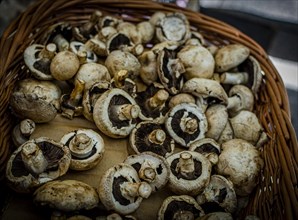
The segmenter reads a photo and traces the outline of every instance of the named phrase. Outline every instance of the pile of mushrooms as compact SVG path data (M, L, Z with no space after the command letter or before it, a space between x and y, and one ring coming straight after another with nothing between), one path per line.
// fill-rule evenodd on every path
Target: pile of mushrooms
M259 63L250 53L249 47L239 44L216 46L204 39L199 30L192 27L184 14L157 12L144 22L134 23L126 21L122 18L94 11L89 20L77 26L62 22L51 27L45 35L41 44L31 44L24 52L24 62L31 78L20 80L11 95L10 104L12 111L20 120L12 134L16 149L8 162L6 175L11 187L18 192L34 192L34 203L41 205L45 205L61 212L76 212L100 207L113 212L97 219L115 219L130 218L144 200L164 188L169 189L174 195L165 199L156 215L157 219L207 219L220 218L231 219L237 211L237 197L248 197L255 190L263 165L260 150L268 138L254 110L254 102L258 95L262 80L262 71ZM104 172L97 184L97 190L85 183L72 180L59 181L55 179L68 172L68 168L82 172L100 166L100 162L106 159L104 155L105 148L101 134L116 139L127 138L129 155L122 163L116 164ZM58 114L71 120L78 116L94 123L99 130L79 129L64 134L61 140L51 141L44 137L30 139L36 125L53 121ZM69 199L61 201L61 197Z

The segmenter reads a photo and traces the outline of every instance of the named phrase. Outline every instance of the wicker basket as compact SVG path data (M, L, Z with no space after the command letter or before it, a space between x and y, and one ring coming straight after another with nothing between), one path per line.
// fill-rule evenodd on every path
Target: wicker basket
M207 16L169 4L161 4L151 1L127 0L74 0L70 1L64 0L43 0L37 2L30 7L14 21L10 25L3 34L0 43L0 95L1 106L0 115L0 173L1 181L4 181L6 163L13 149L10 136L15 120L10 112L8 103L11 92L16 82L28 76L28 72L24 67L22 54L25 48L34 42L40 42L42 34L49 25L62 21L67 21L74 24L85 22L95 9L118 16L125 15L122 19L137 22L148 19L151 14L157 11L170 12L179 11L184 13L188 18L193 28L199 30L206 39L217 45L225 45L231 43L240 43L250 48L252 55L258 59L265 74L263 83L259 92L255 112L258 116L270 140L262 149L262 153L265 163L265 167L261 174L260 183L252 195L244 214L254 214L263 219L298 219L298 190L297 186L298 156L297 138L290 119L290 112L287 94L282 79L264 51L258 44L235 28Z

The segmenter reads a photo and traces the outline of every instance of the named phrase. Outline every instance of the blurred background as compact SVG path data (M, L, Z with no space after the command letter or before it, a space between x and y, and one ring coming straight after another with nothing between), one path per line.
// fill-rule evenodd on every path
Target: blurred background
M154 0L156 1L176 4L182 7L186 7L192 10L200 12L225 22L237 28L253 39L262 46L269 55L275 66L279 72L286 86L291 106L292 119L297 135L298 131L298 64L298 1L296 0ZM0 0L0 37L10 22L36 0Z

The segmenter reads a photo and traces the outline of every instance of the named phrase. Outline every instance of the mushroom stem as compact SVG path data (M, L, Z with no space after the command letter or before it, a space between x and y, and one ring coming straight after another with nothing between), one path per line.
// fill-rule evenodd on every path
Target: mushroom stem
M165 142L166 136L165 132L161 129L156 129L154 130L149 134L148 138L151 143L157 144L161 145L159 144L163 144L164 140Z
M187 177L195 171L194 161L192 156L191 154L187 152L184 152L180 154L179 162L178 163L176 169L181 175Z
M226 72L222 74L221 74L220 78L220 82L224 84L230 84L234 85L239 84L244 84L248 82L248 73L246 72L238 72L234 73Z
M228 98L228 102L227 109L233 109L238 108L238 107L240 104L241 100L239 96L235 95L233 96L232 96Z
M92 152L92 147L93 149L92 143L92 139L85 134L83 133L79 133L70 141L69 148L71 152L72 155L77 157L80 158L84 158L89 156Z
M54 37L53 42L54 43L57 45L59 51L65 51L69 49L70 45L68 41L60 34L58 34L58 35Z
M87 62L87 51L83 49L84 50L79 50L77 53L78 58L81 65Z
M142 164L140 169L138 173L140 178L146 181L146 182L150 182L150 183L154 181L156 177L156 173L154 168L152 168L152 165L148 162L147 161Z
M30 142L25 144L24 144L22 149L21 152L21 156L25 166L29 171L30 172L38 175L45 171L48 165L48 163L42 152L37 144Z
M184 117L181 119L180 126L182 130L182 131L187 133L192 134L197 131L198 127L198 123L196 119L189 117Z
M112 111L115 112L118 117L119 121L120 119L121 121L134 119L138 117L140 110L139 106L138 105L130 104L124 104L122 105L117 105L112 107Z
M76 80L75 83L75 87L72 91L70 95L70 99L68 101L71 105L76 106L78 105L83 95L83 91L84 91L85 84L84 82L80 80Z
M35 122L33 120L29 119L24 119L26 120L22 120L20 123L20 130L21 134L25 136L26 137L30 136L34 131L35 129Z
M150 185L148 183L144 182L135 182L137 183L129 182L124 182L121 186L121 191L123 196L127 198L134 198L139 196L143 198L148 198L150 195L152 191L152 189Z
M124 82L124 81L128 76L128 71L126 70L122 70L118 71L114 76L114 79L115 85L117 88L121 88L123 86Z
M173 75L177 78L179 78L181 74L185 73L185 69L182 63L179 59L169 59L168 64L168 65L173 72Z
M55 53L57 48L55 44L53 43L51 43L47 45L40 51L39 56L40 58L53 59L53 58L55 55Z
M173 215L173 220L194 220L195 218L194 214L190 211L186 210L180 210L182 211L175 212L174 217Z
M166 90L162 89L161 89L150 98L149 97L148 104L151 109L156 109L154 108L160 107L165 103L169 96L169 94Z

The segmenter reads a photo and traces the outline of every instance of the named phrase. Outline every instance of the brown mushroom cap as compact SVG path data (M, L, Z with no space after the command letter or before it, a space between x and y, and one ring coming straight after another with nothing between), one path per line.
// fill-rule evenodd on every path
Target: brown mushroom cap
M177 105L170 110L167 115L165 123L166 128L169 134L176 142L182 146L187 147L195 141L205 137L205 133L207 130L207 122L206 118L204 114L200 108L194 104L190 103L182 103Z
M103 93L97 100L94 107L93 114L93 118L96 125L100 131L109 136L115 138L123 138L129 135L131 131L136 125L137 121L136 120L139 114L139 107L134 100L129 94L122 90L117 88L113 88Z
M180 195L184 194L191 195L196 195L204 190L204 188L208 185L211 173L211 168L212 168L211 164L208 159L201 154L196 152L190 151L184 151L177 153L170 156L166 159L170 167L171 172L168 185L171 190L175 193Z
M100 199L104 206L109 210L114 210L121 214L128 214L134 212L140 205L143 199L144 198L148 198L151 192L151 186L145 182L141 182L135 169L131 166L127 164L122 163L112 167L108 169L102 177L100 183L98 190Z
M55 79L60 80L68 80L72 78L77 72L79 68L80 64L78 57L73 53L69 51L61 51L54 57L51 63L50 68L51 74Z
M228 96L225 91L223 87L216 81L211 79L197 78L192 78L184 83L182 90L183 92L190 93L199 99L196 101L200 103L196 103L200 105L201 105L203 109L210 105L215 104L220 104L227 105L228 101Z
M44 137L40 137L42 138L33 139L26 142L18 148L11 156L7 164L6 175L10 186L16 191L25 193L30 192L40 185L44 183L55 179L65 174L69 168L71 157L69 149L65 146L60 143L54 141ZM24 159L22 156L23 150L26 145L25 153L27 163L24 163ZM31 166L33 168L29 170ZM33 171L38 170L35 172Z
M131 53L118 50L114 50L108 55L105 61L105 66L108 68L109 72L111 75L113 77L115 73L120 71L121 70L127 70L129 73L131 77L135 77L139 75L139 73L141 66L137 58L132 54Z
M159 220L178 219L196 219L199 217L204 216L204 212L203 210L197 203L193 197L185 195L182 195L178 196L171 196L166 198L161 206L159 210L157 219Z
M232 139L222 144L222 151L219 156L219 160L216 166L216 169L219 175L225 176L234 184L234 188L237 195L244 196L249 195L258 183L259 174L264 164L259 151L252 145L245 140L237 139Z
M215 63L214 59L212 55L205 47L201 46L191 45L187 45L182 48L177 54L177 56L181 61L182 62L185 69L184 77L185 76L187 80L188 80L195 77L200 78L212 78L214 70Z
M262 142L262 143L268 139L266 133L265 133L263 128L259 121L258 117L252 112L246 110L242 110L235 116L234 117L229 119L234 132L234 136L235 138L239 138L247 141L253 145L259 145L258 143Z
M168 105L169 105L169 108L171 108L179 104L184 103L191 103L195 104L196 102L195 98L190 94L188 93L180 93L176 95L171 98Z
M162 188L167 184L169 177L170 173L170 169L168 164L164 158L154 153L149 152L145 152L137 155L132 155L126 158L124 162L125 163L131 165L138 173L140 179L145 181L148 182L152 189L152 192L155 192Z
M218 72L224 72L236 67L249 57L250 51L246 46L239 44L230 44L218 49L215 55L215 71Z
M10 105L14 113L18 117L22 119L28 118L32 120L37 123L49 122L56 117L57 113L59 99L61 95L61 91L58 86L51 82L47 81L39 81L32 79L27 78L18 82L13 91L10 100Z
M174 140L168 135L163 125L149 121L147 122L141 122L137 124L137 125L132 131L129 138L130 147L132 148L135 153L139 154L145 152L152 152L159 155L163 157L166 157L172 154L174 150L175 146Z
M99 134L94 131L90 129L79 129L66 134L62 137L60 142L69 148L72 156L70 165L70 169L77 170L87 170L92 168L96 166L101 160L103 156L104 152L104 142L102 138Z
M210 179L210 181L208 185L201 194L198 195L196 199L198 203L202 208L206 214L213 212L226 212L233 213L236 211L237 205L237 199L235 191L233 187L233 184L224 177L219 175L212 175Z
M99 200L98 194L95 189L87 184L80 181L74 180L67 180L61 181L57 180L45 184L36 190L33 195L33 199L34 203L43 206L48 206L48 207L68 212L68 211L89 210L98 206Z

